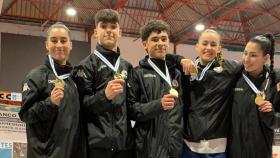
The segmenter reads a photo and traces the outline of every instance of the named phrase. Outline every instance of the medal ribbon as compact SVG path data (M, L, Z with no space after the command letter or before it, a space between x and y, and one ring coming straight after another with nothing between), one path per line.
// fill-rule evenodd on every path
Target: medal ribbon
M267 88L269 81L269 77L268 79L269 74L267 71L266 76L266 81L267 79L265 87L263 92L262 92L256 88L256 87L252 81L244 74L243 73L243 78L244 78L246 82L254 92L258 95L262 95Z
M49 62L50 64L53 71L53 72L57 78L62 80L68 78L70 75L70 73L69 73L62 75L58 76L57 72L56 71L54 66L54 62L53 58L49 55L48 54Z
M101 53L96 50L95 49L94 54L99 58L108 66L115 72L117 72L118 69L120 64L120 55L118 58L115 64L115 66L112 65Z
M152 61L149 57L148 62L155 71L171 86L169 87L172 87L171 82L171 81L168 68L167 67L166 62L165 65L166 75L155 65L153 61Z
M215 60L212 60L212 61L208 63L204 69L202 71L199 78L197 77L199 76L191 76L191 81L196 80L200 80L198 81L202 80L207 70L211 67ZM199 61L199 59L196 59L195 64L196 69L197 69Z

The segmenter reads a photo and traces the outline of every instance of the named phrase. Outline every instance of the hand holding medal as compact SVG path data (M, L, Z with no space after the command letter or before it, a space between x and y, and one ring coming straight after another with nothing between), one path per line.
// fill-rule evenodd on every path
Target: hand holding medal
M256 105L260 106L261 104L265 99L265 95L261 93L262 94L257 94L255 98L255 101Z
M59 106L61 101L64 96L64 90L65 84L64 79L68 78L70 75L70 73L59 76L58 75L56 71L54 66L54 62L51 56L49 55L48 54L50 64L54 74L56 77L56 79L54 83L54 87L52 91L51 92L51 97L50 95L51 102L58 106L58 104Z
M64 91L64 88L65 84L64 80L60 79L57 78L55 81L54 85L56 89L57 88L60 89Z
M115 79L110 81L109 81L105 89L105 95L108 100L112 100L114 97L123 92L124 88L123 90L123 86L124 80L122 79Z
M124 80L124 76L123 75L119 73L115 73L114 75L114 79L117 80Z
M175 99L178 97L176 97L172 94L167 94L163 96L161 100L163 110L168 110L173 109L175 104Z
M262 91L260 91L248 77L244 74L243 73L243 78L244 78L246 82L249 86L256 94L255 100L255 104L259 106L263 106L262 105L265 101L266 97L265 99L265 92L268 86L269 80L269 73L266 73L265 85Z

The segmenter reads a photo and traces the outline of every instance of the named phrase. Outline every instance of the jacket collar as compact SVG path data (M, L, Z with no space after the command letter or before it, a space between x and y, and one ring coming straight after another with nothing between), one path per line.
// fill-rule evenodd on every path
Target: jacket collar
M144 68L153 69L148 62L149 57L147 54L143 59L139 61L139 66L143 67ZM175 61L172 61L167 59L166 61L165 59L166 64L168 68L169 69L175 69L176 65ZM154 59L159 62L157 62L154 64L160 63L162 62L157 59ZM154 60L153 58L152 62Z
M54 66L56 71L58 75L61 75L66 74L71 72L72 68L71 64L69 64L71 63L67 61L66 65L62 65L58 64L54 59ZM48 68L52 70L49 60L48 55L47 55L45 60L45 64Z

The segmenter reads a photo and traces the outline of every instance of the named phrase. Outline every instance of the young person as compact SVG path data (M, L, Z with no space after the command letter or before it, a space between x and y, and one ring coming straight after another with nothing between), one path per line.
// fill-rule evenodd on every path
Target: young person
M94 31L94 35L97 41L97 45L95 51L85 58L81 63L85 71L85 81L83 104L85 112L88 131L89 157L94 158L134 158L134 139L130 122L127 116L126 97L126 83L127 75L132 68L132 65L120 57L120 50L117 43L120 36L121 36L121 32L119 24L119 17L117 12L109 9L99 10L95 17L95 23L96 27Z
M242 58L244 69L238 80L234 89L234 93L232 111L232 118L231 120L232 124L231 133L228 145L228 158L234 158L238 157L243 158L272 158L273 125L274 119L274 107L279 110L280 102L272 104L275 96L277 94L275 73L273 69L274 57L274 39L272 34L266 34L253 37L246 45ZM265 64L269 58L271 63L269 69Z
M182 132L183 124L182 113L183 111L181 83L181 74L173 61L167 60L166 55L169 45L169 40L170 26L163 21L159 20L155 20L147 23L141 30L142 43L148 54L146 57L139 62L139 66L132 70L128 83L128 98L129 114L136 122L134 129L136 134L136 146L137 158L176 158L180 155L183 141Z
M183 66L185 73L193 72L195 75L190 76L186 76L183 83L184 99L184 137L185 141L181 158L225 158L225 153L228 133L230 125L230 118L232 90L236 81L236 76L241 68L241 64L231 60L221 59L221 53L222 49L221 42L221 35L213 29L205 29L200 35L197 43L195 47L199 56L195 62L194 67L188 66ZM196 72L191 71L195 67Z
M49 27L47 32L46 47L48 54L44 64L33 69L27 76L23 83L23 87L22 96L23 96L22 105L19 115L22 121L26 122L27 138L27 154L28 158L78 158L86 158L86 144L85 135L82 131L82 126L80 123L80 107L78 91L74 82L70 76L72 68L68 60L72 47L72 43L70 37L70 31L66 26L61 23L57 23Z

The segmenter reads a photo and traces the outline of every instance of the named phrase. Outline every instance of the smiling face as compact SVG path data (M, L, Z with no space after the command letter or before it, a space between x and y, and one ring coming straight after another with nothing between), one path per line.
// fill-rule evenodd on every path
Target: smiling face
M221 52L221 42L220 35L216 32L203 32L200 36L195 48L199 55L201 64L204 65L210 62L216 57L217 53Z
M54 28L49 31L49 32L46 43L45 44L49 54L56 62L62 65L65 65L67 60L68 60L70 53L70 52L72 49L72 43L70 39L68 31L63 28Z
M269 54L264 55L264 52L263 52L258 44L254 42L248 42L245 48L242 58L243 63L244 67L245 70L250 74L254 76L256 76L260 74L263 70L263 67L264 65L267 61L269 57Z
M159 32L152 32L149 36L146 41L143 41L143 45L146 50L151 58L160 59L165 59L165 56L169 47L169 40L168 33L165 31L161 31Z
M119 37L121 37L121 32L120 27L118 23L103 22L99 22L94 32L95 37L97 40L98 44L99 44L108 49L113 50L117 50L117 42Z

